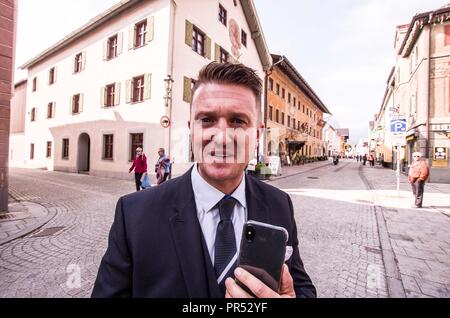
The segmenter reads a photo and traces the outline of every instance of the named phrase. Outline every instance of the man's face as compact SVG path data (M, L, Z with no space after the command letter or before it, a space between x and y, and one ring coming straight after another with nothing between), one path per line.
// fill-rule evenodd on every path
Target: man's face
M421 157L420 155L414 155L414 161L420 161Z
M256 98L251 90L243 86L226 84L206 83L197 89L193 97L191 116L189 124L194 155L195 159L199 164L200 171L206 178L219 183L241 177L247 164L254 154L259 137L260 131L264 126L258 120L258 114Z

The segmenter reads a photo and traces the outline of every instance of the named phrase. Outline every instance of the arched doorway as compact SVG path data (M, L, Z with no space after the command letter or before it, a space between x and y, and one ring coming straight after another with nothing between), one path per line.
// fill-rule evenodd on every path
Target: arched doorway
M77 167L78 173L89 173L90 169L90 138L88 134L87 133L83 133L79 136L78 143L78 154Z

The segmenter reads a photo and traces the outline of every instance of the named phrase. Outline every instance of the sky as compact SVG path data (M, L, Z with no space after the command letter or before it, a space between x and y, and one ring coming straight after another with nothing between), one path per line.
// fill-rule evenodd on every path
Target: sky
M394 40L395 26L409 23L415 14L439 8L447 4L449 0L277 0L254 0L269 49L273 53L285 55L309 83L333 115L329 120L336 128L350 128L350 142L355 144L362 138L368 138L368 123L380 109L388 75L395 62ZM98 14L115 4L119 0L19 0L18 28L16 58L16 67L20 66ZM16 82L27 75L22 71L16 71ZM71 12L63 16L59 12Z

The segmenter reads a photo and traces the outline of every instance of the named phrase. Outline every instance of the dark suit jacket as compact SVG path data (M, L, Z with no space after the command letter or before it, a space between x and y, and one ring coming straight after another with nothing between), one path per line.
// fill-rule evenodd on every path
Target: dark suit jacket
M222 297L210 258L206 257L207 249L197 215L196 206L191 181L191 168L185 175L166 182L159 186L124 196L118 200L114 221L110 231L108 247L100 265L92 297L164 297L195 298ZM248 219L285 227L289 233L288 246L293 246L293 256L286 262L293 278L297 297L316 297L316 290L305 270L298 249L297 231L291 199L287 194L250 176L246 176L246 194Z

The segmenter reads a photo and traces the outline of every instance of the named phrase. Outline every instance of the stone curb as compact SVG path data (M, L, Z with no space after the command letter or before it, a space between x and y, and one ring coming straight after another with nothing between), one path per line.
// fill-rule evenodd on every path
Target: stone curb
M51 211L39 204L34 202L20 202L22 203L26 203L28 208L35 209L43 209L47 211L47 215L44 220L37 222L29 227L26 228L12 235L5 239L0 240L0 246L7 243L19 238L23 237L32 232L38 229L46 224L56 216L57 212L55 211ZM30 207L30 205L34 205L34 207Z
M389 298L406 298L406 296L398 265L398 261L392 247L387 226L383 207L375 204L372 191L371 194L371 199L376 218L379 238L383 261L386 272L386 279ZM368 190L374 190L374 186L363 173L362 166L359 166L359 175Z

